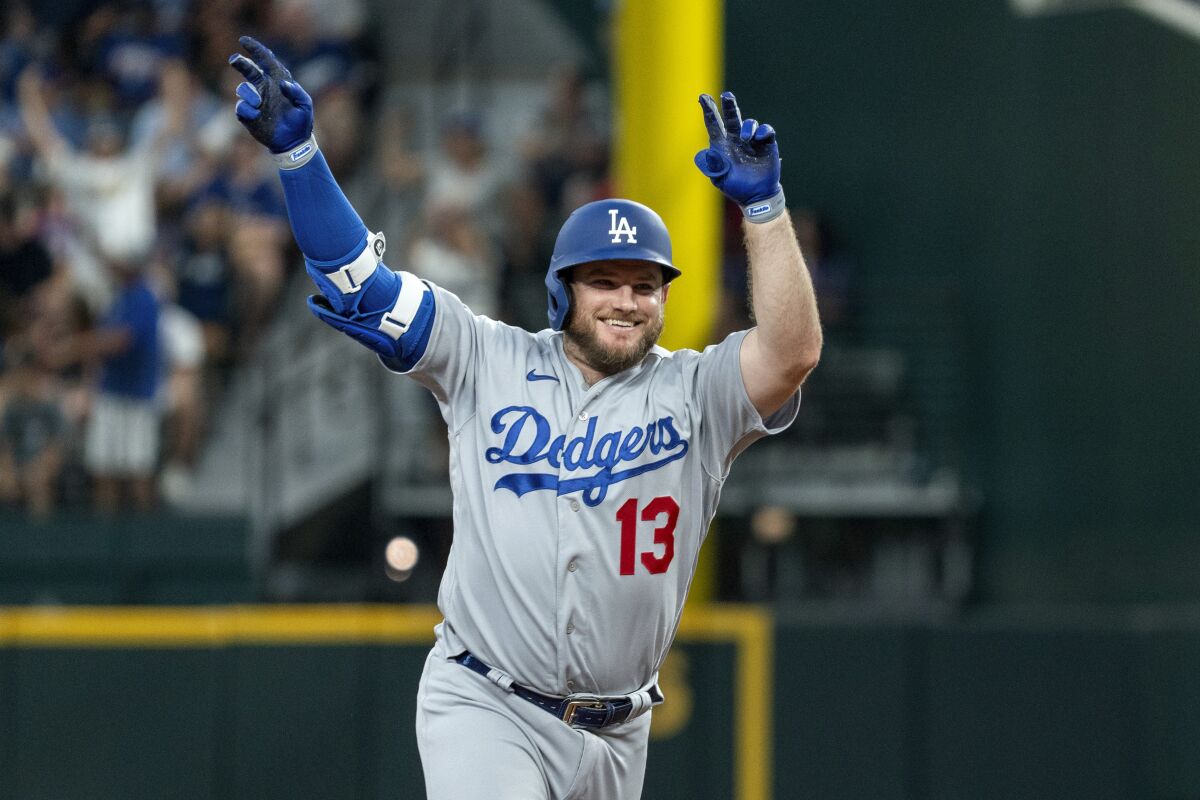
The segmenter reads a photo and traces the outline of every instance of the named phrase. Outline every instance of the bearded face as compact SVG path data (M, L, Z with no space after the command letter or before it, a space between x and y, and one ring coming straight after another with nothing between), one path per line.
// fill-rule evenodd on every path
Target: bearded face
M663 305L666 294L661 269L656 265L643 262L593 262L575 268L570 285L572 297L570 312L565 329L567 352L604 376L612 375L639 364L658 340L664 325Z

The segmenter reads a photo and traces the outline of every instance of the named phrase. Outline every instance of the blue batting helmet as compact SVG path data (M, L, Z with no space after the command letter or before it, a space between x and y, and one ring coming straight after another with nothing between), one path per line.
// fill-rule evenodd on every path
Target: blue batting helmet
M653 263L662 267L664 285L682 274L671 262L671 243L667 229L658 214L646 206L627 199L608 199L589 203L575 210L564 223L559 232L545 281L548 291L548 316L552 330L562 330L569 312L570 293L563 275L564 271L579 264L610 260L629 260Z

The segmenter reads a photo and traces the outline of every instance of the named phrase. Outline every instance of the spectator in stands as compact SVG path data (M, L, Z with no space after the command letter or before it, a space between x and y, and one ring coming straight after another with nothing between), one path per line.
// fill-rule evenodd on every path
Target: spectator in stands
M521 181L510 186L504 196L500 243L502 262L500 284L502 288L502 320L536 332L546 326L547 320L541 301L545 294L545 273L553 251L555 232L548 219L548 212L543 198L531 182Z
M330 86L352 78L358 59L347 41L336 35L334 31L319 26L311 0L277 0L271 4L270 30L273 49L287 63L296 80L314 97L325 92Z
M5 370L6 398L0 418L0 501L22 505L31 516L44 517L52 513L56 504L58 480L64 459L66 434L65 420L53 387L51 374L37 363L32 350L19 340L5 348Z
M159 320L160 304L139 267L134 263L112 261L108 263L118 288L117 296L101 325L61 344L56 355L57 364L98 362L101 374L85 432L85 463L93 479L93 506L99 513L112 514L126 506L123 495L127 489L130 505L141 512L151 510L155 501L154 474L159 456L160 418L158 398L161 364Z
M199 321L204 341L204 348L210 360L221 361L229 353L232 333L232 279L228 251L229 232L233 221L228 208L215 193L201 193L192 200L185 218L184 236L174 255L173 274L176 302Z
M302 31L296 38L315 38L314 31L319 31L322 40L344 46L358 39L362 33L367 19L366 3L362 0L289 0L276 4L279 12L272 21L272 29L283 27L291 20L292 9L297 6L302 8L309 28Z
M270 4L243 0L222 0L218 2L192 2L183 21L184 35L188 43L188 63L205 84L214 87L223 86L223 75L228 71L228 42L249 30L263 30L270 13ZM221 90L220 97L233 96Z
M426 270L433 280L456 294L477 313L496 318L500 312L500 254L489 236L498 228L498 204L505 183L502 171L489 156L483 134L482 121L477 115L465 112L450 116L443 124L440 152L428 164L421 227L409 248L413 269Z
M13 103L16 99L16 89L17 77L35 58L36 38L36 21L27 4L20 2L6 5L6 12L0 22L2 37L0 41L0 107Z
M363 132L365 126L362 101L348 83L330 82L316 99L323 111L318 128L321 149L331 168L338 170L338 174L355 175L364 157Z
M569 203L596 199L597 192L581 187L580 183L596 183L603 179L608 166L608 136L607 121L602 112L604 103L595 98L577 65L563 65L550 74L546 103L522 143L523 157L549 209L561 218L577 207ZM571 199L564 195L573 189Z
M51 374L52 387L65 420L67 436L61 493L63 502L74 507L84 507L90 500L90 483L83 464L83 435L91 404L94 381L93 369L81 362L64 358L64 343L71 342L94 325L94 317L72 281L70 272L59 268L52 278L41 283L31 291L23 309L24 330L21 335L35 355L37 363Z
M390 105L384 109L374 126L380 135L375 136L373 157L366 162L365 168L352 175L344 184L347 196L366 219L372 220L372 226L386 232L392 247L411 241L414 222L420 219L426 169L425 159L413 148L411 142L413 123L402 106ZM360 138L355 144L361 151L368 148L360 130Z
M53 263L49 253L37 238L31 215L20 213L16 197L11 193L0 194L0 341L23 321L23 310L30 293L36 286L49 279L53 273Z
M160 334L163 377L160 394L164 418L161 474L159 483L162 495L167 502L176 503L188 496L192 483L192 472L196 463L205 413L202 383L205 358L203 330L198 318L174 303L164 302L161 307L159 329Z
M248 348L256 341L258 333L273 315L286 273L284 261L285 247L290 240L284 207L277 180L271 173L275 169L252 139L239 135L232 143L229 162L205 192L213 195L229 209L231 224L227 251L235 279L236 316L242 344Z
M423 228L411 245L408 262L410 269L455 294L477 314L497 318L499 311L499 255L486 234L475 222L469 210L453 205L429 208L423 219Z
M84 66L96 74L103 75L114 89L118 107L129 112L154 97L165 62L182 56L182 40L176 35L162 32L159 28L155 4L144 0L140 2L103 4L91 13L82 26L79 46L86 59Z
M203 157L201 151L208 126L217 124L218 117L224 117L225 106L213 93L208 91L193 72L185 69L179 78L178 97L169 100L178 104L184 122L176 135L168 136L162 147L162 155L156 160L154 177L160 214L165 210L177 216L188 198L212 178L211 160ZM140 106L133 116L130 135L131 149L140 152L151 148L165 126L171 125L171 108L167 97L162 93Z
M154 165L168 139L183 130L188 97L186 68L174 61L162 74L162 94L170 110L167 121L147 149L124 150L120 126L111 118L93 119L89 129L89 147L86 153L78 153L55 128L42 92L42 79L37 67L28 68L21 76L19 91L22 117L30 140L49 171L54 184L65 192L71 214L81 224L85 241L90 241L103 258L127 262L142 257L151 250L155 238Z
M230 145L228 160L224 162L216 177L204 191L221 199L237 217L261 218L267 222L276 222L287 227L287 214L274 172L275 166L263 156L262 148L242 148L241 143L247 137L236 137Z
M64 343L69 342L91 327L93 319L87 306L81 299L71 281L69 273L58 271L53 277L40 283L30 292L22 303L18 335L23 336L40 363L55 371L59 383L73 386L84 382L83 365L79 360L63 359Z
M426 209L455 207L472 216L476 222L490 232L496 228L494 217L505 181L503 171L489 155L484 135L482 119L476 114L464 112L450 116L444 123L440 139L441 148L429 164L424 204Z

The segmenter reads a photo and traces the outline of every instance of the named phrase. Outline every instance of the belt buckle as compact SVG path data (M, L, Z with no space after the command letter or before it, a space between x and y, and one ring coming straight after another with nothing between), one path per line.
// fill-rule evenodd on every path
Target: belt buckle
M605 706L598 696L578 696L578 700L569 698L561 718L565 722L569 725L573 725L576 714L580 708L604 709Z

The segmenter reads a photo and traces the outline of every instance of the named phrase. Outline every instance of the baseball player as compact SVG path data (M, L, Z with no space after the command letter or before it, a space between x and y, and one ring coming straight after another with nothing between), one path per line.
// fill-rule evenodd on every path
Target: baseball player
M549 328L533 334L472 313L455 296L415 275L383 266L384 238L366 229L331 175L314 136L312 100L266 47L243 36L246 53L229 59L243 77L235 115L277 159L293 232L319 293L308 300L315 316L376 352L385 368L415 378L435 395L448 428L455 537L437 601L444 617L420 681L416 729L429 798L638 798L643 784L651 708L664 700L655 680L677 628L702 543L733 459L754 440L784 430L798 413L800 385L819 359L821 335L813 293L784 205L775 133L770 126L742 119L732 94L699 97L711 144L695 157L701 172L744 209L757 325L701 352L657 347L670 282L679 276L664 223L653 210L630 200L603 200L579 207L562 226L547 274Z

